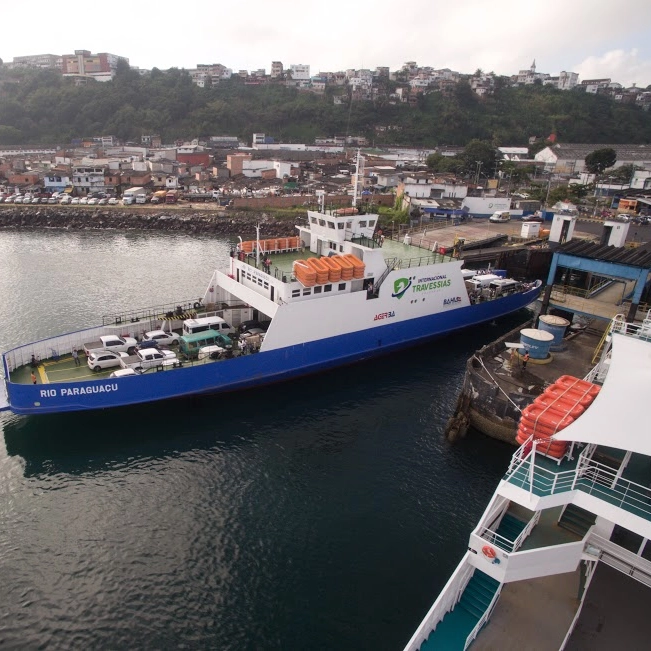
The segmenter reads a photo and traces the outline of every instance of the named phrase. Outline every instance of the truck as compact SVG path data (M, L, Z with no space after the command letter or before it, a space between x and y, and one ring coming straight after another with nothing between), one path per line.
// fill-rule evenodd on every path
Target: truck
M217 201L219 198L219 191L212 191L208 192L194 192L186 193L183 197L184 200L189 201L200 202Z
M148 194L137 194L135 199L135 203L138 204L146 204L149 199L149 198Z
M166 194L165 199L165 203L170 204L172 204L177 203L182 193L178 190L169 190Z
M166 198L167 190L160 190L155 192L154 192L151 199L151 203L154 204L164 203L166 202Z
M97 341L88 342L83 344L83 349L86 355L102 350L109 350L115 352L134 352L138 343L136 339L127 336L105 335L100 337Z
M137 202L137 197L142 196L146 198L147 194L147 190L142 187L133 187L126 190L123 194L123 204L128 205L141 202Z
M124 369L133 369L137 371L142 371L156 367L161 367L166 363L172 363L168 365L178 365L178 360L175 352L167 349L149 348L137 349L134 354L128 356L120 359L120 366Z

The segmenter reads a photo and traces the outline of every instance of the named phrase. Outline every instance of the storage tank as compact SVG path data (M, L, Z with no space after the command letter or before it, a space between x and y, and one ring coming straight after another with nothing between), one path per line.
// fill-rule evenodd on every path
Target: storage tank
M539 320L538 329L553 334L553 341L550 347L550 351L560 351L564 349L563 339L567 328L570 324L568 320L562 317L553 315L540 315Z
M521 346L518 351L522 356L527 351L532 359L546 359L548 358L551 345L555 336L548 332L542 330L530 328L525 328L520 332L521 338L520 340Z

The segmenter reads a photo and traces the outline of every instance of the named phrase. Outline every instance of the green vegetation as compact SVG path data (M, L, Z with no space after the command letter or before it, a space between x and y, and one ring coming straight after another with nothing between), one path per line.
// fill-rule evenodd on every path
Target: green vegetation
M614 149L610 148L602 148L592 152L585 157L585 162L586 168L590 173L599 174L603 173L607 169L613 166L616 162L616 153Z
M198 88L184 69L154 70L145 77L123 65L112 82L78 86L51 70L9 70L0 66L0 145L69 143L74 138L113 134L123 141L139 142L140 135L158 133L166 143L178 138L234 135L249 141L253 132L266 132L278 141L311 142L316 136L343 135L362 135L377 145L406 145L414 147L433 147L437 145L465 145L473 141L498 145L526 145L530 136L545 138L554 132L562 142L651 143L651 115L638 107L578 91L559 91L547 86L511 88L499 83L493 96L480 98L462 81L450 93L434 92L419 96L416 106L389 102L388 94L396 85L386 81L378 100L333 105L331 88L323 96L274 83L258 86L245 84L237 77L211 88ZM462 168L471 173L482 160L482 176L493 163L477 152L462 162ZM437 160L436 165L453 165L450 161Z

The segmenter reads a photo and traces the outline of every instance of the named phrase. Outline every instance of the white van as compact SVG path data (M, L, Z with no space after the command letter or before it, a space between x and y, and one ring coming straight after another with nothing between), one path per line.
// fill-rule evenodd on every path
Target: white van
M509 211L495 211L489 218L489 222L507 222L511 220L511 216Z
M183 335L196 334L208 330L214 330L226 335L236 332L231 325L226 322L222 317L201 317L196 319L188 319L183 321Z

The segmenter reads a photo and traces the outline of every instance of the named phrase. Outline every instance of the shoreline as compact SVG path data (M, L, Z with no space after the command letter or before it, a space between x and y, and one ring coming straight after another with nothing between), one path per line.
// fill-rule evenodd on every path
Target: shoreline
M174 232L181 232L191 234L203 234L226 235L255 233L255 227L260 224L260 236L290 236L296 233L295 224L302 221L303 217L279 218L264 212L257 214L241 212L209 210L198 210L185 206L181 208L126 210L122 208L92 207L94 208L62 207L42 205L32 207L20 208L12 206L0 207L0 230L37 230L48 229L71 230L128 230Z

